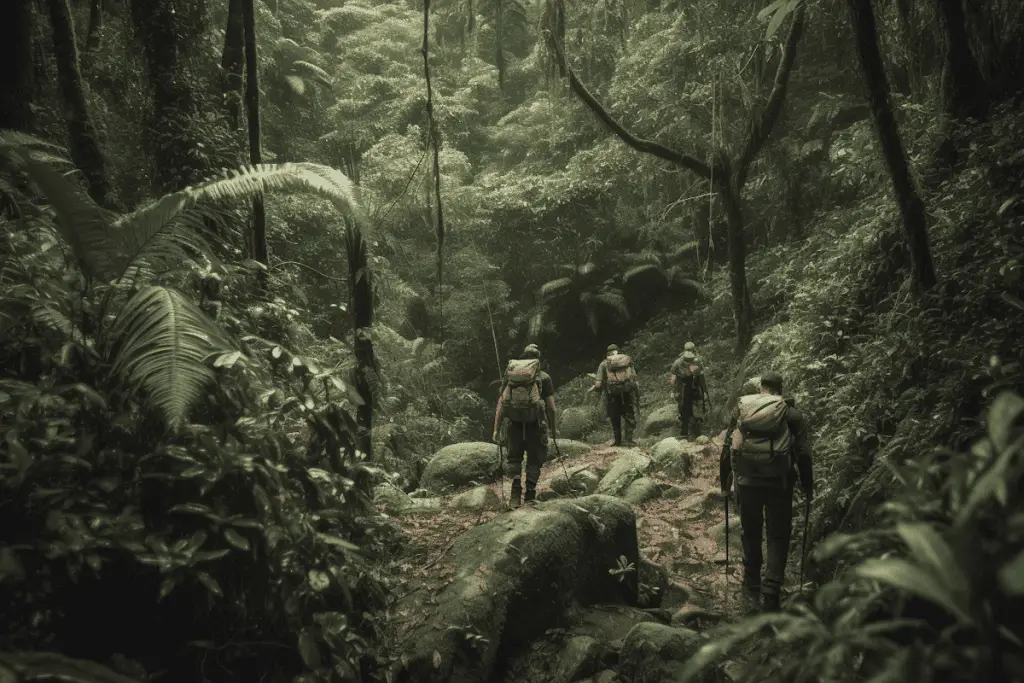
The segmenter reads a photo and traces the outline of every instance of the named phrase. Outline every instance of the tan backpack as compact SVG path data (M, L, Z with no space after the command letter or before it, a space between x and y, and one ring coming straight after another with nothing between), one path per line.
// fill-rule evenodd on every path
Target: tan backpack
M733 432L731 449L734 468L739 476L752 479L784 479L789 473L791 466L792 435L787 422L788 405L782 396L766 394L742 396L739 400L739 415L737 425Z
M616 353L606 358L605 362L607 379L606 388L609 395L619 395L631 392L636 388L636 375L630 356L620 353Z
M506 372L506 384L502 395L504 415L514 422L538 422L544 414L544 402L541 394L540 359L516 359L509 362Z

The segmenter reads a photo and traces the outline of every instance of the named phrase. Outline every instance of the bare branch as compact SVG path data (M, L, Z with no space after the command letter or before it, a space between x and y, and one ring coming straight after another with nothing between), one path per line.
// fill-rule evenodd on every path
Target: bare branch
M622 141L637 151L668 161L691 171L710 181L713 173L712 167L696 158L664 146L659 143L641 138L635 135L618 122L584 85L569 65L564 53L561 41L553 36L549 38L549 43L555 50L560 64L568 76L571 89L600 120L604 125Z
M750 167L768 139L775 124L781 114L790 76L796 57L798 44L803 32L805 20L805 4L801 3L795 15L785 42L783 54L778 68L771 93L759 117L752 120L747 139L735 164L737 187L743 188Z

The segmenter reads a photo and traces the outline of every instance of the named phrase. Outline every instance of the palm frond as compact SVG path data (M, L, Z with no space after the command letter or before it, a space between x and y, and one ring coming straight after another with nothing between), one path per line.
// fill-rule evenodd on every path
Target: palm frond
M545 302L555 297L566 293L572 288L572 278L568 277L564 277L555 279L545 283L540 287L539 292L540 299Z
M593 300L595 305L600 305L613 312L622 320L629 320L630 315L625 298L620 292L605 291L594 295Z
M652 264L645 264L632 267L623 274L623 283L628 284L636 278L650 275L656 273L663 278L668 279L660 265Z
M683 270L677 267L674 267L668 271L668 280L671 287L681 289L688 291L696 296L704 296L704 285L700 282L686 276Z
M681 245L668 254L666 259L668 263L677 263L685 258L690 256L696 253L699 247L699 241L694 240Z
M148 286L130 297L119 312L111 331L113 355L112 369L131 389L143 392L162 413L167 425L174 430L183 425L189 411L214 379L214 372L205 361L210 354L231 349L231 345L220 330L197 306L176 290L159 286Z
M577 267L576 271L578 275L582 277L586 277L592 274L597 270L597 265L589 261Z
M291 74L307 77L329 88L333 86L333 81L329 73L317 65L305 60L296 60L291 65Z
M304 95L306 90L305 82L302 77L292 74L287 74L283 77L286 83L297 95Z

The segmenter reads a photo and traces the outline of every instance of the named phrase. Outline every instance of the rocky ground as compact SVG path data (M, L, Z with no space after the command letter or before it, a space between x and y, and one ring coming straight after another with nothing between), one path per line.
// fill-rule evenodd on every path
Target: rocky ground
M497 449L493 444L456 444L436 453L428 462L418 490L409 495L388 486L377 488L378 506L395 517L406 536L405 551L395 562L402 586L392 614L396 628L396 681L489 681L543 683L613 682L660 683L676 680L680 665L700 644L702 631L740 616L745 609L739 595L740 546L738 518L730 518L728 576L726 569L724 501L717 482L719 442L704 437L694 443L665 436L672 424L645 425L646 436L633 449L558 440L563 457L547 463L538 489L540 502L512 510L507 509L509 482L496 477ZM791 568L799 564L798 536Z

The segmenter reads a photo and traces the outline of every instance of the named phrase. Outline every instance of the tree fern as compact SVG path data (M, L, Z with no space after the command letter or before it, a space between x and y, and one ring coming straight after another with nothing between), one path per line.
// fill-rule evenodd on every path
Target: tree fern
M127 300L117 316L111 331L113 372L134 389L142 391L161 412L168 426L174 430L182 426L190 409L201 396L214 377L213 369L205 362L209 355L230 349L231 345L217 326L197 306L176 290L159 286L149 286L139 291Z

